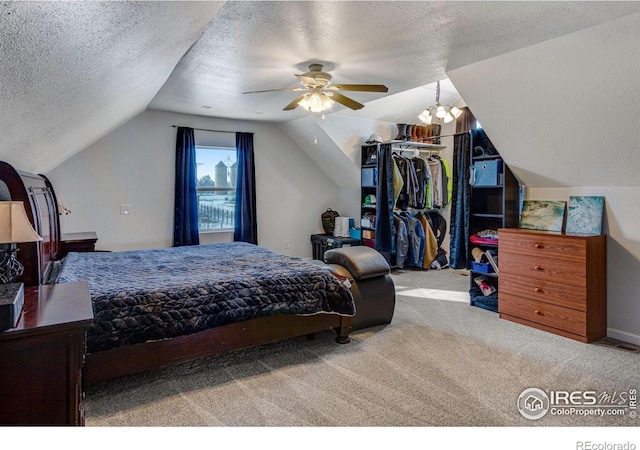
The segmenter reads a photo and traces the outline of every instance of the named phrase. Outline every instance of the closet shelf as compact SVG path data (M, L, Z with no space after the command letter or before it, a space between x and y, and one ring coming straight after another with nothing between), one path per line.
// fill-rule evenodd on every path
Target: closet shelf
M481 213L472 213L473 218L474 217L483 218L492 218L501 219L503 218L503 214L499 214Z
M437 144L432 144L420 142L410 141L395 140L387 141L393 145L401 147L405 146L407 150L417 149L432 150L441 150L446 149L446 146Z

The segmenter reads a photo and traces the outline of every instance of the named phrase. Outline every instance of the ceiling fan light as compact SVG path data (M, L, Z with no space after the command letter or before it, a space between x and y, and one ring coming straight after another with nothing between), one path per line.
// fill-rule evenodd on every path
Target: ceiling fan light
M335 102L328 96L322 92L314 92L305 94L303 98L299 101L298 105L308 111L313 112L322 112L328 110Z
M325 111L331 108L335 102L330 97L323 93L322 96L322 111Z

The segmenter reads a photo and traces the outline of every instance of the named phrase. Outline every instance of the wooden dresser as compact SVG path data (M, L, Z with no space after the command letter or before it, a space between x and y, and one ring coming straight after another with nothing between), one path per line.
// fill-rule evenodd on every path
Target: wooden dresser
M606 235L586 236L508 228L499 230L499 265L500 271L499 314L502 318L584 342L590 342L605 337L607 333L606 278Z
M16 327L0 333L0 425L84 425L84 414L81 373L85 352L86 332L93 317L91 302L87 282L26 287L23 310Z

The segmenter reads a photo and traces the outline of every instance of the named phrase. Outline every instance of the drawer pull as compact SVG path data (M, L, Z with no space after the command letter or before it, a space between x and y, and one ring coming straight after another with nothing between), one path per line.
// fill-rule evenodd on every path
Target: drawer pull
M537 265L533 267L535 268L534 269L538 271L542 271L544 270L541 266Z
M542 313L539 309L535 309L534 312L536 314L541 315Z
M543 289L539 287L535 287L534 290L534 292L543 292Z
M544 248L544 245L541 243L535 243L534 246L535 248L540 249Z

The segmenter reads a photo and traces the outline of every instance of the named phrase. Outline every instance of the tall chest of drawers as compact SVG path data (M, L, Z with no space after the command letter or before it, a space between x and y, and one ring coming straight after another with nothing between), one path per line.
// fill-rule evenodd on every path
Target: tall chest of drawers
M606 297L606 235L586 236L510 228L499 230L499 253L500 283L498 309L501 318L584 342L591 342L606 336L607 330Z

